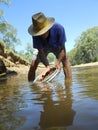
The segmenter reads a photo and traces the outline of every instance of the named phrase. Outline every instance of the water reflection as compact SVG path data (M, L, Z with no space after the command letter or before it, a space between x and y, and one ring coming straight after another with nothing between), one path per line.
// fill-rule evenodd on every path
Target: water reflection
M68 79L66 80L63 79L64 75L61 72L57 79L52 82L53 83L43 84L29 84L27 80L27 74L23 75L12 76L8 78L5 82L0 82L0 130L49 130L47 129L54 130L88 130L86 129L93 130L91 129L96 130L98 129L98 80L97 82L98 74L98 66L93 66L95 67L91 67L73 68L72 71L73 76L71 85L71 80Z
M38 94L40 95L32 100L37 100L36 104L40 104L40 102L43 106L43 111L41 111L40 120L39 124L42 130L58 128L60 128L58 129L62 128L66 129L66 126L71 126L73 124L73 120L74 118L75 112L72 108L72 101L73 103L72 95L71 86L69 86L71 82L72 81L66 80L65 82L66 86L62 86L62 84L60 83L44 84L41 86L41 84L39 85L35 84L37 85L32 86L33 90L33 92L37 93Z
M0 130L14 130L18 127L22 125L23 125L23 122L24 124L26 118L25 117L20 115L18 116L17 117L16 112L20 110L20 108L23 108L24 106L24 100L22 95L19 90L19 87L22 83L19 82L19 77L15 76L12 76L8 78L9 79L4 82L0 82Z
M97 95L98 89L98 66L93 66L91 67L92 66L88 67L74 68L73 70L75 74L75 76L73 80L74 84L78 84L78 88L80 88L83 90L81 92L84 96L93 98L94 99L98 100L98 93Z

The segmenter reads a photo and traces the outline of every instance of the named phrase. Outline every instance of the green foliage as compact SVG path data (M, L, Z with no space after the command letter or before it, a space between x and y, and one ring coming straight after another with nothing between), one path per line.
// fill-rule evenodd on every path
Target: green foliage
M71 64L73 65L77 64L86 63L98 61L98 26L91 28L81 34L80 38L79 36L78 39L76 41L75 48L68 53L70 60Z
M81 36L80 36L76 39L74 48L68 53L69 59L72 65L84 63L93 62L98 61L98 26L91 28L82 33ZM4 12L1 8L0 10L0 39L2 39L4 41L6 49L8 50L10 49L14 51L15 52L16 52L15 50L15 46L21 43L20 39L17 38L17 30L10 24L6 21L5 20L4 16ZM31 62L33 56L33 52L34 50L30 44L31 43L27 43L26 49L25 53L24 51L17 52L18 55L18 52L21 57L22 55L22 57L30 62ZM0 0L0 4L3 3L1 4L6 4L7 6L11 4L11 0ZM51 55L48 55L48 60L49 58L50 62L54 62L55 60L55 58L53 54L49 54Z
M1 40L3 39L0 39L0 49L5 47L5 43Z
M6 49L10 50L8 49L10 49L14 51L15 51L15 46L21 43L20 41L21 40L17 38L17 30L10 24L6 21L5 20L4 15L4 11L0 9L0 37L4 42L6 45ZM0 0L0 3L7 4L5 5L10 5L11 4L11 0Z
M17 30L11 25L7 23L2 23L4 22L0 23L0 34L1 32L0 36L6 45L6 49L9 49L7 50L12 49L14 52L15 50L15 46L21 44L20 38L19 40L17 37Z
M7 50L12 49L14 52L15 50L15 45L19 45L21 43L19 38L18 40L16 36L17 36L17 31L12 25L8 24L6 24L6 29L4 30L7 30L3 32L3 38L2 38L6 45L6 49L9 49Z
M4 11L0 9L0 20L1 18L4 14Z
M50 63L56 62L55 61L56 58L53 53L49 53L47 57Z
M0 0L0 4L5 4L8 5L6 6L11 5L11 0ZM0 11L0 20L5 20L4 19L4 18L3 15L4 17L4 12L1 8ZM2 21L0 21L0 22L1 22Z
M25 50L27 51L22 50L18 52L17 53L27 61L30 63L31 63L33 55L33 51L34 51L30 43L27 43L26 48Z
M34 51L31 44L29 43L27 43L25 55L25 59L29 62L33 61L32 60L33 52Z
M21 43L20 39L17 38L17 30L10 24L6 21L5 20L4 16L4 12L1 8L0 11L0 38L1 40L2 38L2 43L0 39L0 47L1 49L1 47L7 50L9 50L9 54L12 55L14 61L15 59L16 61L19 56L16 56L20 54L20 57L22 56L24 59L30 59L28 58L30 55L30 50L28 45L27 50L27 52L19 52L19 53L15 51L15 46L20 44ZM1 4L6 4L7 6L11 4L11 0L0 0L0 4L3 3ZM23 62L25 61L21 59L23 58L20 58L21 60ZM17 55L14 54L16 53Z
M0 3L3 3L9 5L11 4L11 0L0 0Z
M69 52L67 54L69 58L71 65L75 65L76 63L75 57L76 51L75 47L74 49L73 49Z

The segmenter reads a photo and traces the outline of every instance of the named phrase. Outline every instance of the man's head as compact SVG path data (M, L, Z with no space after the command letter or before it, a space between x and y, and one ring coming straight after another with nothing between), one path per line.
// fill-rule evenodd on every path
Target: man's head
M28 29L29 34L31 34L33 36L37 36L45 34L49 29L53 26L55 19L51 17L47 17L41 12L38 13L33 15L32 18L32 25L30 25L30 27Z

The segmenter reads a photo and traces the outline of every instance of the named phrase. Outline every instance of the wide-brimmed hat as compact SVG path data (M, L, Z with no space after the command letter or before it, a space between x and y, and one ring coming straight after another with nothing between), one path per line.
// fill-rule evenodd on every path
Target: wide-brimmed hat
M33 15L32 18L32 23L28 29L29 34L33 36L38 36L43 34L49 30L53 25L55 20L53 17L47 17L41 12L38 13Z

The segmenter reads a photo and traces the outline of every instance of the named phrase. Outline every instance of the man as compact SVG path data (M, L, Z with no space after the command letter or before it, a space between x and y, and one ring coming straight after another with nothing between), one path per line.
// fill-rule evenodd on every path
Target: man
M66 37L65 32L63 26L57 23L55 23L55 19L51 17L47 17L41 12L38 13L33 15L32 18L32 24L28 29L29 34L32 35L33 41L33 47L37 49L38 49L38 54L36 59L32 61L28 74L28 79L29 81L33 81L35 78L35 74L37 67L39 63L40 62L41 62L45 65L45 69L44 72L42 72L40 79L50 70L50 66L48 61L47 56L50 52L54 54L56 56L57 60L55 64L55 66L59 71L61 70L61 66L60 65L62 61L62 63L65 76L65 78L71 78L71 70L70 65L68 59L68 57L66 55L66 51L65 47Z

